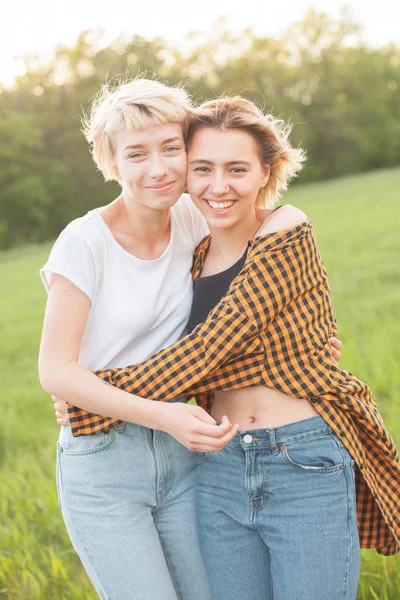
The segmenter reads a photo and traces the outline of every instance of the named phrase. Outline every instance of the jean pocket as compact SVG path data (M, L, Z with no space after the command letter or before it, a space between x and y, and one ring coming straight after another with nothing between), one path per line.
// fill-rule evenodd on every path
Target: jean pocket
M295 468L304 472L318 474L333 473L344 470L344 465L342 455L336 443L330 434L321 436L297 441L280 447L281 452L281 456L285 463Z
M359 526L359 521L357 511L357 503L356 488L355 473L356 465L355 461L351 458L351 485L350 494L353 504L356 523L357 525L357 529Z
M59 450L65 455L77 456L91 454L103 451L111 445L115 437L115 430L113 429L106 433L99 433L92 435L73 437L70 426L62 426L59 438Z

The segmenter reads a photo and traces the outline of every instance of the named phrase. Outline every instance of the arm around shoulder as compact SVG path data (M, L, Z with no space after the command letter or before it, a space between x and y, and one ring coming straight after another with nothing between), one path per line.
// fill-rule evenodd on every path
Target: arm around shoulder
M287 230L298 226L307 221L307 217L305 213L299 209L291 205L284 205L278 210L277 210L267 217L258 232L257 236L260 236Z

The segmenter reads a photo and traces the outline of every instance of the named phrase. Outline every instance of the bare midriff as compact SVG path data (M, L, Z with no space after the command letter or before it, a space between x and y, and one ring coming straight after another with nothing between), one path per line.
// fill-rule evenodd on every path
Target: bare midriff
M280 392L263 386L258 386L231 390L215 392L215 400L211 412L212 417L220 421L225 414L232 423L238 423L240 431L255 429L268 429L282 426L316 416L317 412L308 400L291 397Z

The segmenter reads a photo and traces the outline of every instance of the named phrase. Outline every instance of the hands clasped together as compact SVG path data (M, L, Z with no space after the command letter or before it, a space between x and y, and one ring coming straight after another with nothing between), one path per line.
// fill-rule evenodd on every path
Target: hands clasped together
M205 410L198 406L181 403L167 403L162 403L163 415L163 424L161 429L167 432L191 451L202 452L219 452L231 441L238 431L239 424L232 424L225 415L222 419L221 424L217 424L214 418L209 415ZM69 425L69 419L66 402L52 395L57 423L61 425ZM341 357L340 350L343 342L336 338L330 338L332 362L336 365Z

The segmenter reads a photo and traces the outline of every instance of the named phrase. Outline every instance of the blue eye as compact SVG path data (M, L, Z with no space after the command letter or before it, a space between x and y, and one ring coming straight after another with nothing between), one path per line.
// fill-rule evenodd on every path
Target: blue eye
M165 152L170 153L177 151L181 150L180 149L180 147L169 147L165 149Z

